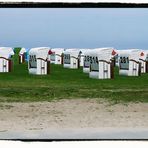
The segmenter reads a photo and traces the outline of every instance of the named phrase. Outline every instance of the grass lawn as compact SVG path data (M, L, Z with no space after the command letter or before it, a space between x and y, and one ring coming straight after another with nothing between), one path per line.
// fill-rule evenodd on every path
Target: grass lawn
M82 68L75 70L70 69L66 69L61 65L51 65L51 74L45 76L29 75L28 70L27 63L23 64L18 64L18 48L17 53L13 58L14 65L12 73L0 73L0 102L5 102L3 101L11 102L15 101L16 102L40 101L50 101L56 99L61 99L65 98L69 99L74 98L102 98L107 99L116 103L121 102L127 102L131 101L136 102L148 102L148 74L143 74L139 77L135 77L119 76L118 72L118 68L115 68L115 78L112 80L104 80L90 79L88 74L83 73Z

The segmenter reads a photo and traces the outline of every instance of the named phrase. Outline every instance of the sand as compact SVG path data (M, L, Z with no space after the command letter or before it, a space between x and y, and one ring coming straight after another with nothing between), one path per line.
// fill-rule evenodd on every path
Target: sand
M139 128L148 129L148 103L139 103L117 104L110 104L109 102L99 101L96 99L73 99L69 100L64 98L63 100L50 102L44 102L22 103L0 103L0 134L7 132L18 132L39 131L44 131L68 129L91 129L118 128L116 129L125 128Z

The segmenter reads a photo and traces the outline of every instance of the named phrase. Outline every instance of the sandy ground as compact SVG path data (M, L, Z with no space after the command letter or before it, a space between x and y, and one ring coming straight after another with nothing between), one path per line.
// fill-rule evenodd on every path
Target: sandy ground
M143 128L148 129L148 103L139 103L119 104L111 105L110 103L102 101L98 101L97 99L76 99L68 100L64 100L57 101L51 102L45 102L23 103L0 103L0 134L7 132L15 132L40 131L44 131L52 129L60 130L61 129L90 129L95 128L93 129L110 128Z

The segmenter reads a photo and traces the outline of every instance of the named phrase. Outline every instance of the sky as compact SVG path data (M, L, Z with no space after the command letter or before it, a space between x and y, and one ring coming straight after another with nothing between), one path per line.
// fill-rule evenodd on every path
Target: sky
M117 49L124 49L133 48L148 49L148 8L0 8L0 46L19 47L24 47L28 48L44 46L54 48L90 48L109 47L113 47Z

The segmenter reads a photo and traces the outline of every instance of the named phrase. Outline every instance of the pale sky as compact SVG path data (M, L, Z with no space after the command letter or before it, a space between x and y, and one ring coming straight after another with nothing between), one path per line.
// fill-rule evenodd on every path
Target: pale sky
M86 48L109 47L113 47L117 49L135 48L148 49L148 8L84 8L22 8L0 8L0 46L23 47L29 48L33 47L46 46L54 48L60 47L65 48Z

